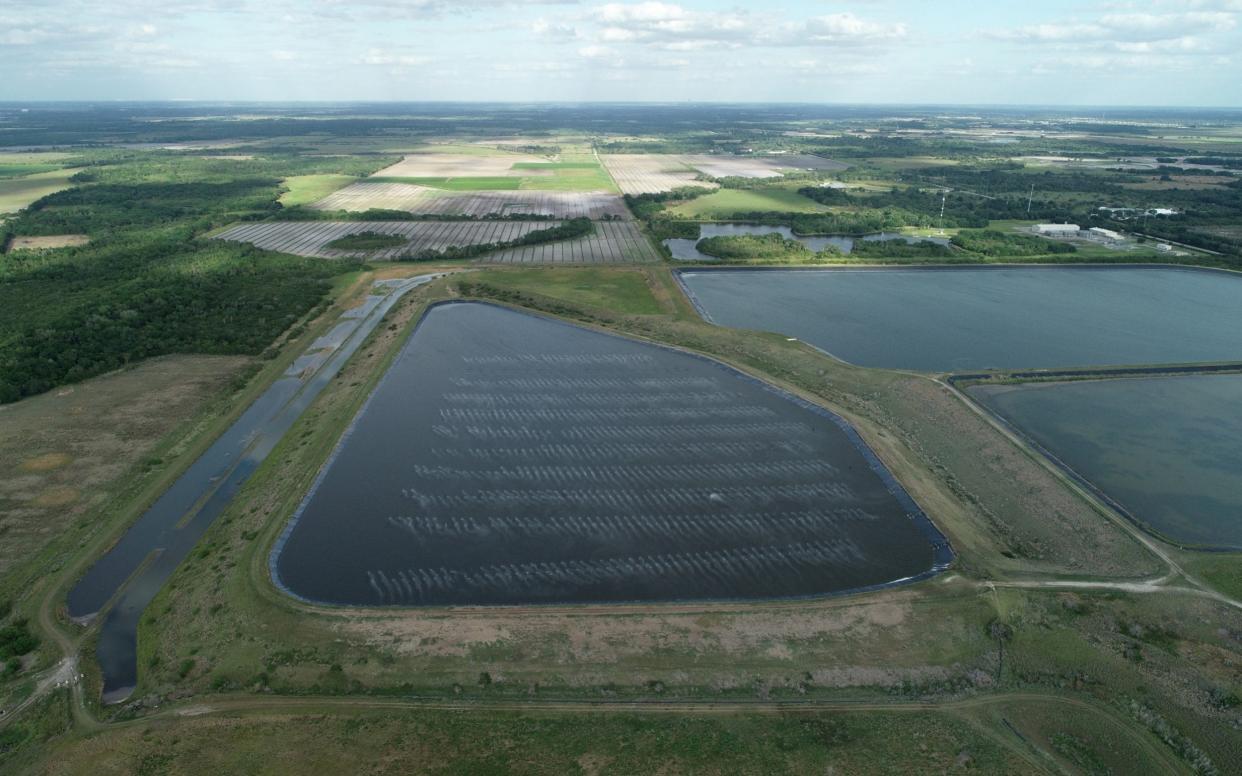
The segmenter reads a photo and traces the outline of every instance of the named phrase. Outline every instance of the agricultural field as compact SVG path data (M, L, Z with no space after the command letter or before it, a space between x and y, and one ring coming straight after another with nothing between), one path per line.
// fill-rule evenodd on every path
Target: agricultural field
M806 197L795 191L784 188L763 188L759 189L723 189L668 208L669 213L678 218L709 220L728 219L739 213L763 212L780 213L812 214L829 212L829 208Z
M368 180L385 183L405 183L452 191L525 190L574 191L616 191L612 180L589 148L570 147L548 157L481 147L464 149L451 146L441 149L433 146L425 150L407 155L399 162L375 173Z
M714 182L696 180L701 177L720 178L734 177L760 179L781 177L788 172L838 172L850 168L848 164L810 155L754 156L691 154L611 154L600 157L624 194L656 193L687 186L717 187Z
M523 246L505 249L489 255L479 260L490 263L519 264L603 264L659 262L660 257L634 221L604 221L595 223L595 233L585 238L538 245Z
M313 175L293 176L282 181L282 185L287 189L281 194L278 201L285 207L307 205L319 200L357 180L354 176L334 174L319 174Z
M714 155L693 154L682 157L685 164L706 175L715 178L739 177L746 178L778 178L789 172L839 172L849 168L849 164L813 155L797 154L763 156L759 155Z
M374 209L403 210L416 215L437 216L463 216L478 218L536 215L554 218L627 218L629 214L620 196L604 192L515 191L454 192L403 183L374 183L362 181L344 188L315 203L312 208L327 211L364 211Z
M699 174L688 162L685 156L656 154L610 154L601 156L602 162L624 194L657 193L687 186L697 186L707 188L718 188L718 183L697 180Z
M48 195L72 186L70 178L80 170L71 168L69 169L57 169L11 178L0 178L0 213L9 213L18 211Z
M444 251L449 248L511 241L529 233L559 225L558 221L513 221L318 222L269 222L239 225L215 235L219 239L247 242L264 249L308 257L335 258L363 257L373 260L393 260L422 251ZM492 263L621 263L658 261L659 257L647 239L633 222L604 221L595 223L593 235L573 240L508 248L490 254L478 260ZM396 235L407 239L406 244L370 251L333 250L329 244L348 235L362 232Z

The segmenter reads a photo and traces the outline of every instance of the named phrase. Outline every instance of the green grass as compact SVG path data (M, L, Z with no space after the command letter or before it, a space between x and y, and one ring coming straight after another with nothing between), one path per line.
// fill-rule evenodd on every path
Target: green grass
M71 186L69 179L78 169L64 169L41 173L19 178L0 179L0 213L18 211L43 197Z
M593 162L538 162L536 163L526 162L512 164L512 169L519 170L529 169L534 170L565 170L598 169L599 165Z
M709 220L729 218L738 213L751 212L773 212L818 213L826 212L830 209L788 189L780 188L764 188L747 190L723 189L669 208L669 212L678 217Z
M337 174L313 174L309 175L294 176L284 179L283 184L287 191L282 194L279 199L280 203L286 207L291 207L313 203L354 182L359 179L352 176Z
M0 158L0 179L20 177L34 174L50 172L61 169L61 165L53 164L21 163L7 163Z
M468 709L456 712L411 709L333 710L309 702L293 713L260 712L158 720L85 736L64 737L52 743L41 763L30 752L25 759L33 771L67 774L246 773L291 774L364 772L370 774L604 774L943 773L965 767L972 773L1037 773L1032 757L999 740L998 734L953 714L935 711L803 712L721 714L697 713L518 712Z
M602 167L593 163L568 163L556 165L529 164L515 165L515 169L548 169L552 171L551 175L505 176L408 177L404 176L375 176L367 178L367 182L391 183L405 183L452 191L527 190L562 191L616 191L612 181Z
M1199 553L1191 552L1182 554L1180 562L1192 574L1197 576L1219 591L1235 598L1242 599L1242 553Z
M571 269L567 268L494 270L477 273L474 278L501 288L534 293L562 300L579 302L588 306L610 309L625 314L652 315L662 311L642 271L625 269L584 267Z

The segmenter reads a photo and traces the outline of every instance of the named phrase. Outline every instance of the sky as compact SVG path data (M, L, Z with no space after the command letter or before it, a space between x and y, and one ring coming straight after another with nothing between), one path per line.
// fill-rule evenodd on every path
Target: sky
M1242 0L1071 1L931 0L604 2L574 0L0 0L0 100L507 101L674 101L1193 106L1242 107Z

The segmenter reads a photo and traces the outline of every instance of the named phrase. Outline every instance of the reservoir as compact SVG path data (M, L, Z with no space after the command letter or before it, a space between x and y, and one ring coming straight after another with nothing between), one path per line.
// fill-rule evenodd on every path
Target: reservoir
M821 595L923 578L945 567L953 555L944 538L847 423L837 416L709 359L479 302L454 302L434 306L427 314L349 428L275 546L269 563L275 584L303 600L336 604L383 606L580 603L770 598Z
M727 269L684 270L677 273L701 314L715 323L731 327L779 332L799 338L848 362L864 366L941 372L1001 368L1043 368L1242 360L1242 275L1220 271L1163 267L1075 267L995 266L960 268L850 268L811 270Z
M856 240L874 241L903 240L910 243L929 242L948 245L950 240L943 238L917 238L896 233L882 232L859 237L840 235L818 236L801 236L794 234L790 227L753 224L719 223L700 225L697 239L681 238L664 239L663 244L668 247L674 259L689 261L718 261L713 257L702 253L696 248L698 241L708 237L723 236L778 234L788 239L797 240L814 252L818 252L831 245L847 256L851 251Z
M975 386L966 391L1095 487L1138 522L1177 543L1242 549L1242 394L1242 375L1202 375Z

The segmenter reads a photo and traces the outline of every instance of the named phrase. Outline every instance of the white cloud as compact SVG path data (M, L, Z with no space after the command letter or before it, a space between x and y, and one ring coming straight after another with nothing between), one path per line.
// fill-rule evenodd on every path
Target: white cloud
M594 15L602 24L597 34L600 40L614 43L635 42L672 51L693 51L714 48L731 48L769 46L845 46L874 45L906 37L906 24L882 22L863 18L849 12L824 15L798 21L774 21L770 16L754 14L744 11L712 12L690 10L675 4L650 1L630 4L609 3L597 8Z
M431 61L429 57L376 48L372 48L356 60L358 64L373 66L384 66L411 67L425 64Z

